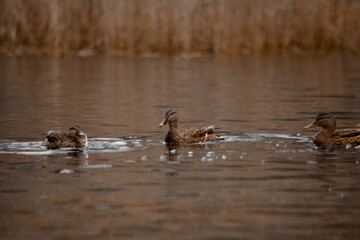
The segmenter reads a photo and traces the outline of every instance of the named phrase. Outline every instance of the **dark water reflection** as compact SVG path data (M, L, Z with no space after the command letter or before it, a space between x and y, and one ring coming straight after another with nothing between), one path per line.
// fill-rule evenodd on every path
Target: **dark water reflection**
M0 235L2 239L119 239L123 238L144 239L305 239L358 239L360 235L360 148L316 149L309 139L315 132L301 130L321 111L333 112L338 120L338 127L354 127L360 123L360 61L358 56L338 54L325 55L245 56L205 56L197 58L164 57L154 58L127 57L121 58L1 58L0 113ZM215 125L225 137L223 141L213 144L202 144L168 147L162 144L166 131L157 127L168 107L175 108L180 116L180 128ZM39 145L49 129L66 129L73 124L79 124L89 137L89 147L81 151L65 150L49 151Z

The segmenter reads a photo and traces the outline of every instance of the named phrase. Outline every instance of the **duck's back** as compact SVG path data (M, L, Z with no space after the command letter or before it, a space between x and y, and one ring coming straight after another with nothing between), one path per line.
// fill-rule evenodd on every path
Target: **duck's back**
M345 144L359 145L360 143L360 129L343 129L335 131L333 135L334 143L338 145L347 145Z
M62 147L76 148L80 148L85 147L86 143L86 136L84 135L77 135L71 134L67 132L66 134L65 132L65 136L63 139Z
M220 135L212 128L203 128L199 129L185 129L181 131L182 136L185 138L187 143L205 142L210 141L215 141L219 139Z
M59 131L55 131L51 131L50 130L46 139L42 144L43 145L47 147L49 149L57 149L62 147L75 148L81 148L86 146L86 135L79 135L73 134L68 131L64 131L60 130Z

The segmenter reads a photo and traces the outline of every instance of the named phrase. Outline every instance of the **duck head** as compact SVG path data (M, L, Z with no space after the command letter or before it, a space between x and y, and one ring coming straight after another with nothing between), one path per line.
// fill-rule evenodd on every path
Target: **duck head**
M82 131L79 125L74 125L69 128L69 135L67 136L74 138L73 140L79 141L81 143L82 147L87 147L88 143L88 139L86 134Z
M316 127L320 127L324 129L326 131L330 133L332 133L335 131L336 127L336 123L335 119L331 114L327 113L320 113L316 118L316 120L312 123L304 127L304 129L308 129Z
M177 125L178 121L176 114L176 111L172 109L168 109L165 114L165 116L163 120L160 124L159 127L163 127L166 126L169 122L169 127L172 128L177 129Z
M74 125L69 128L69 132L75 135L84 135L84 134L81 130L80 126L78 125Z
M61 137L58 132L54 131L49 131L46 136L45 140L42 143L42 145L47 147L49 149L55 149L61 147Z

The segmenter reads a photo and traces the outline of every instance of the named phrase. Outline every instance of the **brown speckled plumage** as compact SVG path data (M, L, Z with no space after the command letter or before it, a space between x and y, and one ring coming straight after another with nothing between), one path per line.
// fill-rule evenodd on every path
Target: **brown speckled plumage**
M178 128L178 121L175 110L170 109L166 111L165 117L163 121L158 127L164 127L168 122L169 126L169 130L167 135L164 141L169 145L173 145L181 143L193 143L213 141L219 140L220 136L215 130L213 126L207 128L195 129L186 129L178 131L177 126Z
M87 142L87 138L85 134L83 133L78 125L74 125L67 131L61 131L63 130L56 131L52 130L48 132L46 137L44 141L43 140L42 145L47 147L49 149L57 149L62 147L77 148L82 148L86 146Z
M314 136L313 142L318 146L325 145L345 145L350 144L355 146L360 144L360 129L346 129L336 130L336 120L331 114L327 113L320 113L314 122L304 127L306 129L317 127L323 128Z

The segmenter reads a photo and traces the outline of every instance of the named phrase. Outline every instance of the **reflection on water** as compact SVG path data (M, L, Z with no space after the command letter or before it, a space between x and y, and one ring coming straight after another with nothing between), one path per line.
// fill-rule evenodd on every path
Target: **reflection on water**
M0 192L1 216L1 239L44 238L100 238L166 239L170 238L219 239L277 239L281 238L356 239L360 237L360 175L360 147L316 148L310 140L316 131L303 131L303 127L315 118L318 112L333 112L340 128L355 127L360 123L360 59L351 55L333 54L329 55L239 56L204 56L188 59L166 57L148 58L133 57L115 58L1 58L0 113ZM214 124L225 139L214 143L187 144L178 146L165 146L164 141L166 130L157 128L164 111L169 107L177 109L180 128L199 127ZM48 150L40 144L49 129L64 129L78 123L89 138L88 147L79 150L71 149Z

